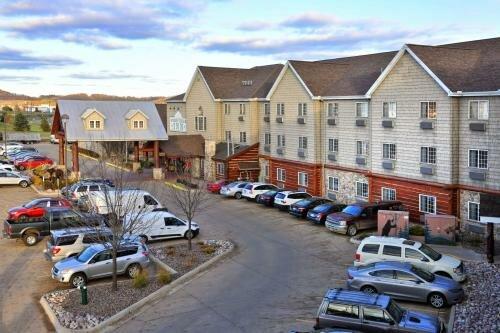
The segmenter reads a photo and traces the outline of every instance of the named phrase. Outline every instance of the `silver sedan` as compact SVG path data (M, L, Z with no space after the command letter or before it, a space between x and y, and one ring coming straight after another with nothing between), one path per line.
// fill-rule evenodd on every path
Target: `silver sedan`
M455 304L461 302L464 296L464 292L460 284L452 279L436 275L416 267L408 263L386 261L374 263L365 266L349 267L347 285L349 289L363 291L367 293L375 293L386 294L398 299L421 302L427 302L432 306L436 308L441 308L447 305Z

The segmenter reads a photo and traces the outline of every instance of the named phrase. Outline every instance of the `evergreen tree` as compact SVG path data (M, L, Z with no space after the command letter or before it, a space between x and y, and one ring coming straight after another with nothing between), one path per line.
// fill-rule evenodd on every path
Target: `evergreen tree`
M3 112L13 112L13 109L9 106L3 106L2 109Z
M41 117L41 121L40 126L43 132L49 132L51 129L50 125L46 117L44 115Z
M17 113L16 114L14 120L14 130L17 131L28 131L30 130L30 126L27 117L21 112Z

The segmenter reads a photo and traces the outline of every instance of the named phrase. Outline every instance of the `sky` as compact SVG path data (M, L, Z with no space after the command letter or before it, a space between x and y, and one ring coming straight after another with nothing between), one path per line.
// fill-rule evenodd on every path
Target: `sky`
M259 0L214 0L210 1L192 0L0 0L0 89L33 96L44 94L99 93L126 96L172 96L185 91L197 66L249 67L273 63L285 63L288 59L317 60L400 49L406 43L434 45L485 38L500 37L500 0L450 1L415 1L295 0L281 1Z

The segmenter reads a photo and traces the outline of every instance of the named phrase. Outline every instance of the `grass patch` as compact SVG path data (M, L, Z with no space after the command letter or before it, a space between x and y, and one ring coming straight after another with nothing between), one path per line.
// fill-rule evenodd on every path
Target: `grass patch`
M148 277L146 272L145 271L141 271L139 274L134 277L132 282L132 286L137 289L144 288L148 285Z
M171 273L162 269L158 271L157 277L158 281L163 285L165 285L171 282L172 280L172 278Z

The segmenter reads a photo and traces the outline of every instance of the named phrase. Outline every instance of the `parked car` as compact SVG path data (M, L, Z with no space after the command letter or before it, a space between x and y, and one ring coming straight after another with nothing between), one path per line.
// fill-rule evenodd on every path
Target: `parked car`
M378 210L402 210L402 203L398 201L381 201L376 203L358 203L352 204L343 209L342 212L335 213L328 215L325 225L330 231L350 235L348 236L353 236L357 234L358 230L370 229L371 228L376 228L378 224Z
M312 197L304 199L303 199L291 205L290 206L289 213L294 216L302 218L306 218L308 211L319 205L333 202L329 199L327 199L319 197Z
M8 219L12 221L23 220L29 218L38 217L42 217L45 213L45 208L62 207L71 207L71 203L67 200L63 198L40 198L31 201L21 206L12 208L8 210Z
M46 157L40 156L32 156L28 159L20 162L17 161L13 164L20 170L32 169L42 165L51 165L54 163L52 159Z
M113 270L111 249L104 244L96 244L88 247L78 255L60 261L55 264L52 269L52 278L64 283L68 283L73 287L77 287L86 284L88 280L101 278L111 276ZM149 255L147 246L139 242L132 242L128 243L122 243L119 248L117 254L117 274L127 274L130 278L134 278L145 268L149 265Z
M18 142L7 142L6 146L4 143L0 144L0 154L4 156L6 156L8 151L14 149L23 147L23 144Z
M0 165L12 166L13 164L13 162L5 159L0 159Z
M135 222L137 226L137 233L141 240L146 243L153 240L177 238L183 237L187 239L190 233L188 226L188 222L183 220L168 212L164 211L154 211L139 215L133 214L124 217L124 224ZM196 237L200 231L199 225L192 221L191 224L191 238Z
M281 210L289 210L290 206L295 203L301 200L312 197L309 193L301 191L282 191L275 196L274 202L274 206Z
M222 187L220 193L221 194L227 197L233 197L237 199L241 199L242 198L242 194L243 188L249 183L245 182L241 182L237 181L238 182L234 182Z
M100 184L104 184L109 186L110 187L115 187L115 186L112 180L104 178L84 178L79 181L81 182L86 182Z
M430 247L419 242L402 238L371 236L362 240L356 251L354 264L355 266L364 265L380 261L401 261L411 263L417 267L435 274L447 277L460 282L464 281L466 278L462 261L456 258L439 253Z
M409 263L405 263L396 261L386 261L369 264L364 266L355 266L348 268L348 276L347 285L349 289L358 290L368 293L380 293L389 295L396 299L421 302L428 302L433 308L441 308L447 305L451 305L462 302L464 296L464 292L460 284L450 278L440 276L421 269Z
M31 181L29 177L27 176L14 171L4 171L0 170L0 185L19 185L24 188L30 185Z
M358 291L353 291L338 289L329 289L326 293L319 308L317 313L315 329L328 328L333 328L331 327L368 332L418 333L422 332L442 333L447 332L444 323L436 316L430 315L415 311L411 311L403 308L398 304L388 295L376 294L368 294Z
M86 193L88 201L87 206L88 207L97 214L106 215L119 211L123 212L124 215L133 212L145 213L163 207L161 203L150 193L146 191L138 189L124 189L118 190L111 188L106 191L94 191L90 190Z
M0 171L16 171L17 169L11 164L0 164Z
M59 139L55 136L57 135L51 134L50 138L50 142L51 144L55 144L59 143Z
M264 193L270 190L274 190L278 189L278 187L274 185L265 183L256 182L254 183L249 183L244 187L242 192L242 196L248 200L255 200L259 199L259 196Z
M80 213L71 209L64 207L56 208L46 208L44 216L39 218L30 218L26 220L16 221L5 220L3 234L4 238L15 239L21 238L24 242L26 246L33 246L38 242L41 236L45 236L50 234L50 231L60 229L71 227L92 226L104 225L104 219L100 216Z
M325 203L317 206L309 210L307 214L307 220L308 220L316 224L325 224L326 219L328 215L333 213L342 211L346 206L345 204L330 202L328 203Z
M279 193L286 190L282 189L276 189L274 190L270 190L260 195L258 199L255 201L258 203L263 204L266 206L270 206L270 207L274 206L274 202L275 196Z
M217 181L207 183L207 190L212 193L216 193L219 194L222 187L231 183L231 181L223 180L215 180Z
M112 233L107 227L76 227L66 229L52 230L46 244L46 249L44 250L44 254L47 260L54 262L77 255L89 246L98 243L109 241L112 239Z
M18 150L19 151L12 152L7 155L7 159L13 163L17 161L23 161L28 159L31 157L44 157L40 153L32 151Z
M79 198L92 192L101 192L108 191L106 192L112 191L112 188L102 183L80 182L74 186L70 187L70 191L65 191L65 196L76 202Z

